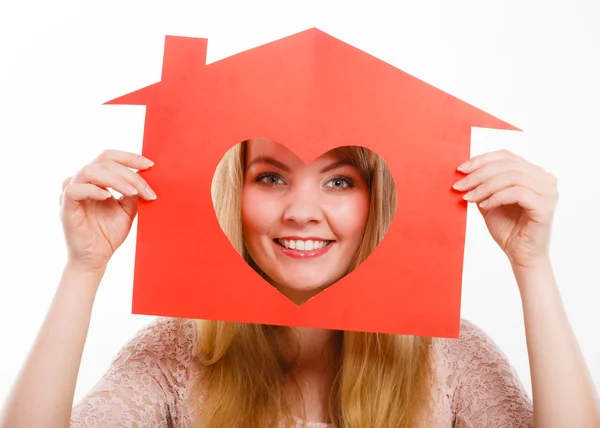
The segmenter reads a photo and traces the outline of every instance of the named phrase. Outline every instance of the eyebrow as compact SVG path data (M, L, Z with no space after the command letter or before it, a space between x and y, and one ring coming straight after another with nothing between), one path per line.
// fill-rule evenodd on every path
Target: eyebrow
M248 164L247 169L249 169L252 165L257 164L268 164L273 166L284 171L288 172L291 170L288 166L281 162L271 157L265 156L259 156L255 158Z
M290 171L289 167L283 163L271 157L267 156L257 156L248 164L247 169L248 169L255 164L266 164L271 165L286 172ZM321 169L320 173L325 173L340 167L348 165L353 165L349 159L345 159L333 163Z
M340 167L349 165L353 165L353 163L348 159L345 159L338 161L331 164L323 168L320 172L321 173L325 173Z

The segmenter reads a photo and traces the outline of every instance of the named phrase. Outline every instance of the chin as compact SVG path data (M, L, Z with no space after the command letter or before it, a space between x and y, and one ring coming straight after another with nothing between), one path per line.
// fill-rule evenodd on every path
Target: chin
M278 280L275 282L282 287L295 292L304 292L308 293L312 291L319 291L325 289L340 279L309 277L299 277L291 278L284 276L279 276Z
M304 282L299 284L297 283L290 283L285 281L281 283L279 283L282 287L292 291L301 292L306 292L317 291L327 287L331 284L318 282L314 283L308 283Z

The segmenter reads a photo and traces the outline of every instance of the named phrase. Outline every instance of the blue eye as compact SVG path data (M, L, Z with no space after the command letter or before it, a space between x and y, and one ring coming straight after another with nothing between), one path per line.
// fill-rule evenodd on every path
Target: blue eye
M329 189L338 191L339 190L346 190L355 186L354 181L348 177L333 177L326 183L325 187L329 188Z
M277 174L270 173L266 173L260 175L254 179L254 182L258 183L262 185L273 186L285 185L286 184L284 180Z

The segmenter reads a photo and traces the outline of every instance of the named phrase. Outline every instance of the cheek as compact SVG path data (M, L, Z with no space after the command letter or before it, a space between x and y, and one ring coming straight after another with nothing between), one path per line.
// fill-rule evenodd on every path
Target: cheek
M277 223L279 217L276 204L272 197L268 197L265 193L251 188L245 188L242 192L242 222L245 236L250 241L258 239L262 236L269 233Z
M368 219L369 203L369 196L367 192L363 193L361 192L331 204L328 215L329 221L332 228L338 237L346 240L360 242Z

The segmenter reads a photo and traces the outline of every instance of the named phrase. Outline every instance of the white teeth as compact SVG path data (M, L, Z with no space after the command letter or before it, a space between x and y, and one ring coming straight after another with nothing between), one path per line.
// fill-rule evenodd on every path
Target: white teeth
M311 251L320 249L326 246L329 241L321 241L305 240L307 241L300 240L296 240L278 239L279 243L286 248L293 249L300 251Z

